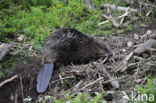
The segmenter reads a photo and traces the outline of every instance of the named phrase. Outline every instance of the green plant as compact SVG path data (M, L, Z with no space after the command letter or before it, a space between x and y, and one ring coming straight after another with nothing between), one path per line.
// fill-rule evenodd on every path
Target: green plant
M59 28L68 27L69 26L91 35L97 33L95 34L101 33L110 34L104 32L110 31L114 28L112 28L112 24L111 22L107 23L102 27L104 28L99 28L98 23L102 21L103 18L101 16L102 11L98 10L100 9L89 10L85 9L87 8L82 2L82 0L68 0L68 5L65 4L66 1L56 0L46 0L46 2L39 0L23 0L19 2L11 1L8 3L8 7L2 10L0 10L0 12L3 16L2 15L2 19L0 19L0 36L1 36L0 40L4 42L8 42L16 37L20 35L24 35L29 38L25 40L29 42L31 38L31 43L33 47L40 50L42 49L42 45L44 41L44 38L50 35L50 30L56 30L54 29ZM97 1L93 0L93 5L97 5L98 6L102 4L104 2L108 2L108 0L103 0ZM114 1L110 0L109 2L115 3ZM116 12L114 12L118 15L120 13ZM29 9L26 9L29 4ZM21 8L26 7L25 10ZM49 6L46 5L47 2Z
M139 94L137 98L141 99L139 100L141 101L137 101L137 103L142 103L144 99L145 99L145 102L148 103L155 103L156 99L155 96L156 98L156 88L153 82L155 80L156 80L156 79L150 79L148 77L147 82L144 86L139 85L138 84L134 90L138 91L139 93ZM147 98L142 98L143 95L144 97L144 94Z
M32 99L32 97L31 99L28 95L28 98L24 98L23 102L24 100L24 103L30 103Z
M55 97L51 96L45 96L45 97L40 99L40 103L50 103L48 102L53 101L53 103L96 103L100 102L103 103L107 103L102 99L102 95L105 93L103 92L98 95L93 97L89 97L87 93L80 93L76 96L75 97L71 97L69 93L66 94L64 98L56 99Z

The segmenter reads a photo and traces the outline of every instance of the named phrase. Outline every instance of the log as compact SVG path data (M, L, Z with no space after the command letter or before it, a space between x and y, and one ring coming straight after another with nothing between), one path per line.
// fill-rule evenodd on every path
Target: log
M137 11L139 10L127 7L122 7L120 6L116 7L116 5L112 4L104 3L106 4L102 4L101 7L112 8L110 9L116 10L114 9L119 10L125 12L127 11L135 13L139 12Z
M139 45L138 46L134 51L134 53L139 55L145 52L151 48L154 47L156 47L156 40L152 39L150 39L145 42Z
M2 61L5 56L9 53L11 46L10 44L6 44L2 43L0 46L0 63Z

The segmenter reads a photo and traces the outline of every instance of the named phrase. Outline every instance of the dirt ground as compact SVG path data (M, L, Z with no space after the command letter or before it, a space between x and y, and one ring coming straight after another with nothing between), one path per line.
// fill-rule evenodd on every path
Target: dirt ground
M4 84L0 89L0 103L22 103L23 99L29 96L32 98L32 103L37 103L39 99L44 97L46 95L51 95L60 98L64 96L64 91L70 91L72 96L76 95L80 92L88 92L90 96L94 96L103 91L107 91L103 98L110 103L122 103L128 99L123 98L128 92L133 90L136 85L145 83L148 76L151 75L155 78L156 70L155 72L156 64L156 51L147 51L138 55L134 53L126 62L125 58L133 52L138 45L141 44L150 39L150 36L143 37L150 29L152 33L149 35L156 34L156 23L145 28L138 28L132 32L126 32L121 35L112 35L104 37L104 39L109 46L112 50L114 55L110 60L106 61L103 59L86 64L80 65L71 65L54 70L53 76L48 89L44 94L38 94L36 91L36 80L37 74L42 67L40 58L37 60L27 60L30 61L26 64L20 64L13 74L9 75L6 79L0 80L0 84L5 81L10 80L9 82ZM106 76L107 72L111 76L110 78ZM135 32L137 35L134 36Z

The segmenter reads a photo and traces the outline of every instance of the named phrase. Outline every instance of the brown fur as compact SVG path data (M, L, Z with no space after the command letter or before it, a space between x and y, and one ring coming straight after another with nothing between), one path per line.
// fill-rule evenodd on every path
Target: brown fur
M78 64L88 63L91 60L96 60L102 57L107 57L105 56L113 55L105 44L103 40L97 39L94 38L86 35L79 31L75 29L67 28L64 29L59 29L58 31L51 33L51 34L47 39L44 46L43 61L44 65L46 63L53 63L56 65L54 66L59 66L62 64L67 65L71 63Z

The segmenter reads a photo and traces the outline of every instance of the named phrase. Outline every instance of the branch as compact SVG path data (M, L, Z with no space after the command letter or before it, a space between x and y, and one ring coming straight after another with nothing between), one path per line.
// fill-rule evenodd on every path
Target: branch
M5 84L12 81L17 78L18 78L18 75L14 75L14 76L6 80L1 83L0 82L0 87L1 87Z
M108 9L108 7L115 10L116 9L121 11L125 11L123 12L128 11L135 13L139 12L138 11L137 9L130 8L128 7L129 8L125 7L118 6L117 8L114 4L110 4L106 3L107 4L102 4L101 7L107 7Z
M143 53L149 49L153 47L156 47L156 40L152 39L150 39L145 42L139 45L134 51L134 53L138 54L139 55Z
M0 60L1 62L3 58L7 55L10 50L11 46L10 44L3 44L3 42L0 46Z

